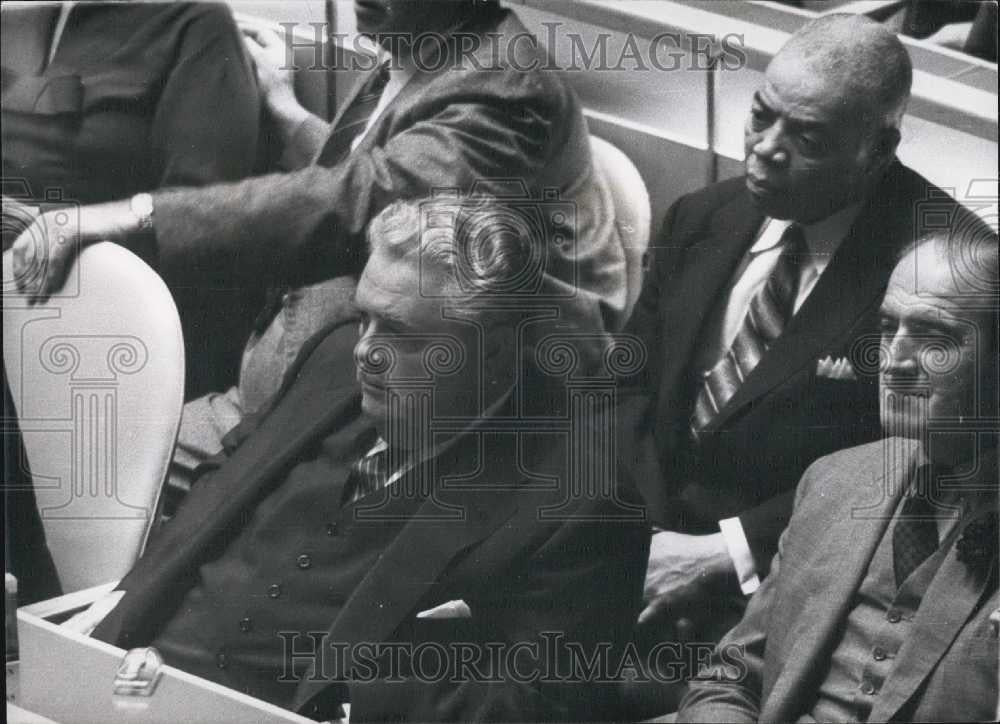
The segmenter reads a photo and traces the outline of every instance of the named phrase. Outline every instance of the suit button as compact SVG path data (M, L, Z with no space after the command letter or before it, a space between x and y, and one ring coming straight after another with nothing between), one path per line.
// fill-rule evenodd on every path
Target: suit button
M267 591L267 595L272 599L276 599L280 597L282 593L282 587L278 584L273 584L268 587Z
M302 569L306 569L310 568L312 564L311 558L308 554L303 554L298 556L297 560L297 564L298 568Z
M217 653L215 660L217 668L222 669L227 669L229 662L227 654L223 650Z
M864 695L871 695L875 694L876 690L875 685L870 681L866 680L862 682L860 689Z
M331 537L337 537L340 533L339 527L337 523L333 522L331 523L327 523L326 528L326 534Z
M887 655L886 651L882 648L877 646L873 650L873 658L877 661L882 661L886 659Z
M901 621L902 617L900 612L896 609L890 609L887 614L887 620L891 623L897 623Z
M249 633L252 629L252 621L249 617L245 617L240 619L238 623L239 629L242 633Z

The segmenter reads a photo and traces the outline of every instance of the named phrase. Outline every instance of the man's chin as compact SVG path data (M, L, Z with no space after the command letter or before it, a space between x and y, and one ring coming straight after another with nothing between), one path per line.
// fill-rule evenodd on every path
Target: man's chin
M792 217L788 202L788 196L775 191L758 189L754 187L753 182L748 179L746 185L752 202L756 209L766 216L775 219L784 220Z
M386 412L385 402L381 399L375 399L374 395L364 392L361 404L362 412L372 423L379 427L384 427Z

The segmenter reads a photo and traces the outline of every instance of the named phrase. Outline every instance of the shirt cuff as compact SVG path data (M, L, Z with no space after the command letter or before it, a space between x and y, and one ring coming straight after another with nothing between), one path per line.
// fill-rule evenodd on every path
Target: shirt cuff
M719 520L719 527L736 571L742 593L749 596L756 591L760 583L752 553L739 518L735 517Z

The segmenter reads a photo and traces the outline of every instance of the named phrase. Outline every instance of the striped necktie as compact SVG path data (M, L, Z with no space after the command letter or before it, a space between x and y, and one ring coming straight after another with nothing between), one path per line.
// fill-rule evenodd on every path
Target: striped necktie
M807 250L804 235L800 225L792 224L784 232L779 243L782 249L774 268L763 286L751 300L745 317L731 345L714 366L703 374L690 423L692 432L696 439L699 434L726 405L750 373L760 361L772 342L779 337L788 321L792 316L798 287L801 262Z
M350 502L355 502L387 486L390 475L390 450L387 446L376 452L364 455L353 464L344 488L343 499ZM401 465L396 464L401 460L397 450L397 454L392 456L392 463L396 470L401 469Z
M899 588L914 571L939 548L938 530L936 519L937 511L929 492L936 481L932 477L942 472L929 465L923 465L917 471L917 493L906 496L901 510L895 521L892 534L894 577Z
M390 77L389 68L389 61L385 61L377 70L373 71L353 101L340 118L317 158L316 164L326 167L331 167L339 163L350 154L353 141L363 133L380 100Z

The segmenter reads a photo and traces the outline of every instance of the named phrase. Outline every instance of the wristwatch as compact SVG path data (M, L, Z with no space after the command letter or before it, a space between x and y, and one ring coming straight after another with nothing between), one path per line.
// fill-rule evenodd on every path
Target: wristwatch
M133 196L130 200L130 209L136 219L139 230L144 231L152 230L153 226L153 220L154 208L152 196L148 193L140 193Z

